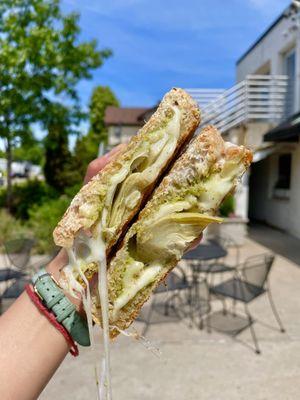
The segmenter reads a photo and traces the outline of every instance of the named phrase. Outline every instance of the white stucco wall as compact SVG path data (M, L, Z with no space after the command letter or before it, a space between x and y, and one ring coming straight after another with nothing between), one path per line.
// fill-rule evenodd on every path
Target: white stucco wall
M236 73L236 77L238 82L244 79L249 74L254 74L260 71L263 66L269 63L270 65L270 74L283 74L283 61L282 56L285 52L294 47L297 40L297 33L290 33L286 35L284 33L288 31L288 29L291 25L290 19L283 19L262 39L250 53L237 64Z
M283 199L275 198L273 194L273 189L277 179L278 154L275 154L259 162L255 167L255 174L252 170L250 194L250 217L259 220L264 221L271 225L287 231L295 236L300 238L300 144L298 144L292 154L291 185L289 195L289 199Z
M296 30L289 30L293 24L290 18L283 18L246 56L237 64L236 71L236 75L237 83L244 79L249 74L263 74L280 75L285 74L284 65L284 58L285 54L295 48L296 55L296 71L295 94L295 111L300 110L300 29Z

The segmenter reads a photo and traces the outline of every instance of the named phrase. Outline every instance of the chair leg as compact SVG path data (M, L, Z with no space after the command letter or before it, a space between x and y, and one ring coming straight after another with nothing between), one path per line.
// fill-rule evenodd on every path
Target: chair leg
M244 304L245 312L248 318L249 322L249 326L252 338L255 348L255 352L258 354L262 353L261 352L259 347L258 342L255 331L253 325L253 319L248 308L247 304L246 303L242 303Z
M232 313L235 318L236 316L236 301L237 300L233 299L232 308Z
M226 300L223 298L221 298L221 300L223 307L223 315L226 315L227 313Z
M273 313L282 333L285 333L286 331L283 325L278 312L275 305L271 292L270 288L268 286L267 292L269 300Z

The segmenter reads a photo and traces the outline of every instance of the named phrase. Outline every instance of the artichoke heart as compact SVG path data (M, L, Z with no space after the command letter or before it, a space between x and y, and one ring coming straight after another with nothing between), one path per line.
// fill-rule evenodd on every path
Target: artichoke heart
M178 213L173 213L167 216L165 216L155 221L144 229L141 229L137 234L137 244L136 249L138 257L145 262L150 262L157 259L164 261L174 257L178 260L188 245L188 244L198 237L208 224L215 222L220 223L223 219L207 215L194 212L182 212Z
M177 141L180 134L180 110L175 107L171 109L172 116L164 126L152 133L150 142L143 144L145 149L132 163L125 178L120 183L118 189L116 189L114 197L111 201L109 221L107 227L107 232L114 233L114 228L121 224L121 221L126 219L128 215L132 212L139 203L146 189L156 180L159 175L161 170L165 167L171 155L174 151L177 145Z

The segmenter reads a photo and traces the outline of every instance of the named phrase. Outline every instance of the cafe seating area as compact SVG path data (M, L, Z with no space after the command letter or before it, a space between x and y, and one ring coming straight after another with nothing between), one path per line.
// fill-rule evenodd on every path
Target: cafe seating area
M180 319L184 319L190 327L195 327L200 330L205 329L209 332L216 330L235 337L245 329L250 330L254 351L259 355L261 351L255 330L255 323L256 319L251 310L251 304L259 297L264 295L268 298L270 310L273 314L279 331L284 334L285 330L273 298L269 277L276 256L270 252L264 252L253 256L249 256L242 261L239 248L231 238L218 236L205 238L198 247L186 253L183 259L167 278L156 290L147 312L142 314L139 320L144 322L143 334L147 333L152 324L157 323L153 316L154 312L165 315L164 322L173 321L174 317ZM162 323L161 317L157 321Z

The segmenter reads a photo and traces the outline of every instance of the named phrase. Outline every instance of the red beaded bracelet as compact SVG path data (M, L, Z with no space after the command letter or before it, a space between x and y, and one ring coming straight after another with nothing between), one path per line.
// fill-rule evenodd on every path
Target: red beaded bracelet
M67 342L70 347L70 351L71 355L75 357L79 355L79 351L77 346L73 339L69 333L56 319L55 315L45 307L38 295L35 293L31 286L32 285L27 284L25 288L28 295L32 301L43 315L47 318L52 325L63 335Z

